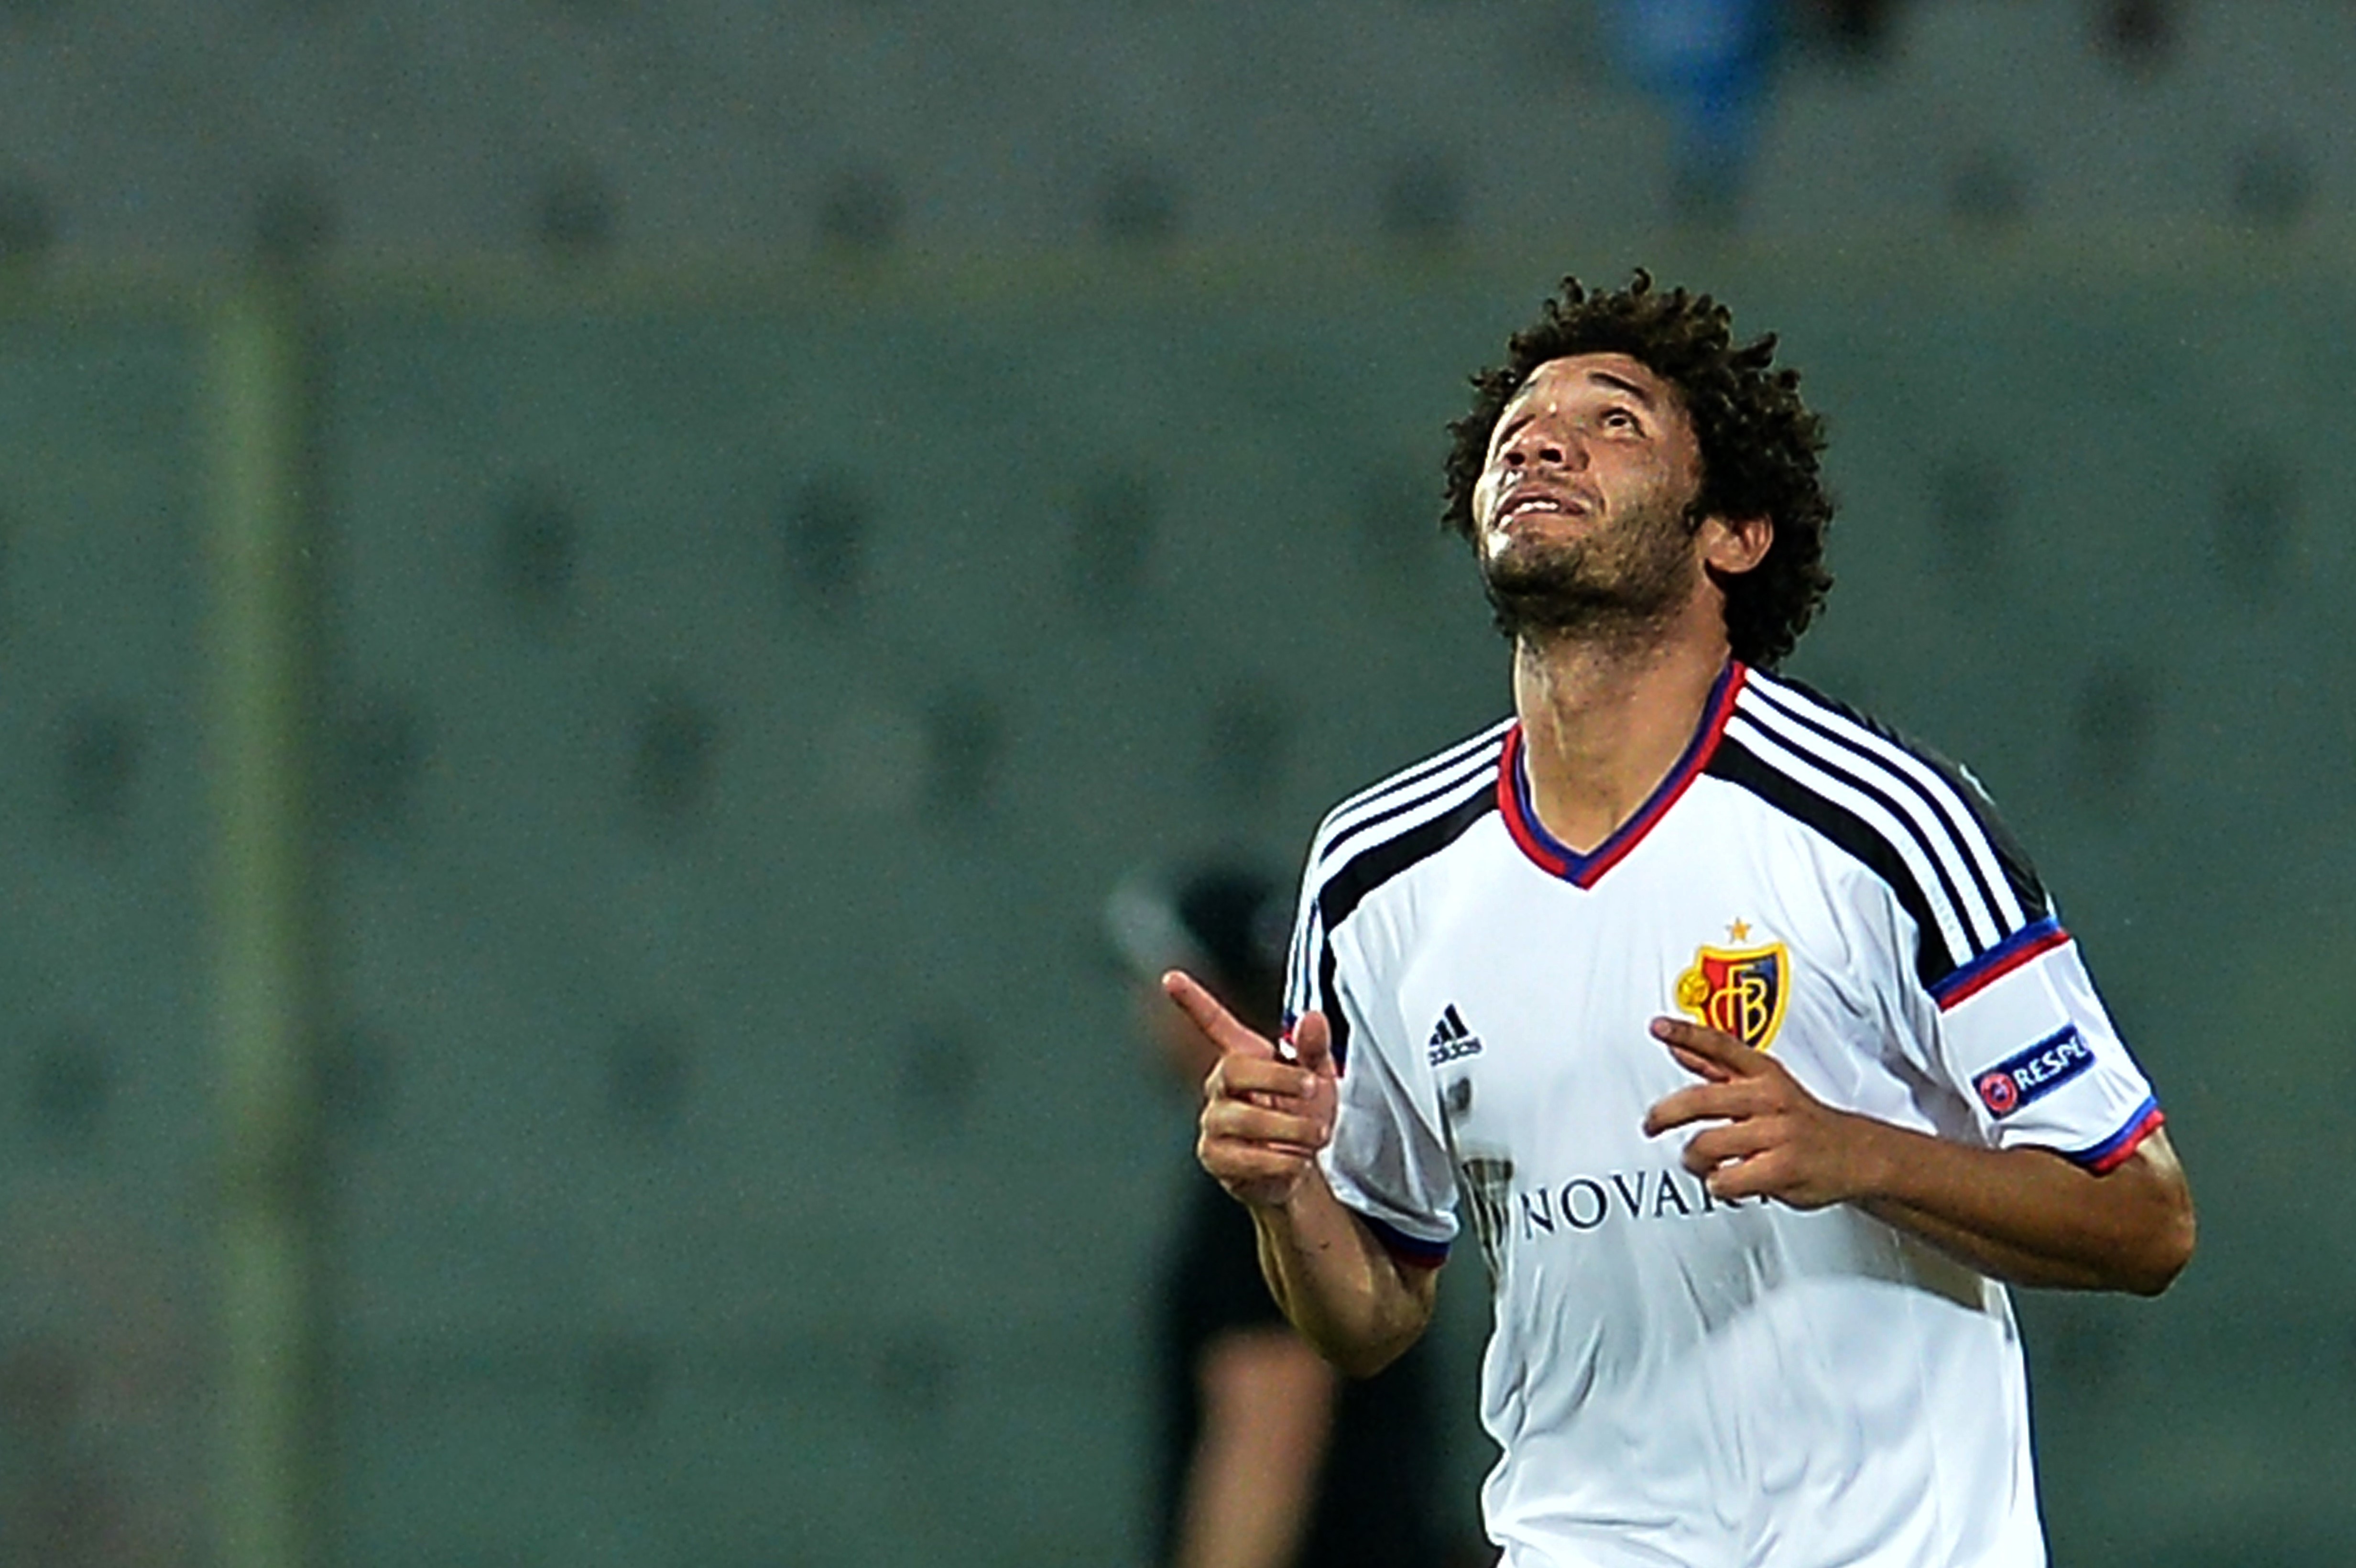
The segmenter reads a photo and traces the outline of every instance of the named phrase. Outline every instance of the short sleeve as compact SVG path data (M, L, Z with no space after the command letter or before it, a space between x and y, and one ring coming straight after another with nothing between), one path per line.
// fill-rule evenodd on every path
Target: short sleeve
M1303 893L1290 958L1284 1029L1288 1043L1301 1017L1312 1009L1326 1015L1341 1079L1334 1138L1320 1155L1321 1168L1337 1199L1359 1215L1389 1251L1408 1263L1432 1267L1445 1261L1457 1230L1454 1170L1415 1055L1408 1052L1396 1029L1385 1029L1381 1017L1362 1005L1345 973L1313 879Z
M1969 772L1925 749L1912 752L1910 776L1934 809L1915 817L1926 850L1908 911L1932 918L1917 931L1916 975L1929 1003L1930 1062L1968 1105L1981 1136L1994 1147L2048 1147L2098 1173L2122 1163L2162 1120L2151 1086L2118 1033L2029 857Z
M2079 948L2056 920L2049 917L2029 925L1932 987L1940 1055L1992 1146L2050 1147L2098 1174L2120 1165L2163 1119L2150 1084L2115 1028L2086 972Z
M1363 1218L1387 1249L1406 1262L1433 1267L1445 1261L1457 1231L1455 1178L1446 1144L1431 1123L1433 1105L1362 1019L1353 1019L1358 1048L1340 1077L1340 1102L1333 1139L1321 1155L1321 1165L1335 1197ZM1339 999L1344 1008L1355 1015L1356 1007L1345 989Z

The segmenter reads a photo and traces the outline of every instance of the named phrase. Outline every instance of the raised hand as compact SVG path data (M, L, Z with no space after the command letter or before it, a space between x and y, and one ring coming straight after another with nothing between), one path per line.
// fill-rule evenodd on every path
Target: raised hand
M1887 1126L1869 1118L1827 1107L1803 1088L1782 1063L1722 1032L1676 1019L1655 1019L1650 1030L1700 1083L1672 1093L1650 1108L1643 1126L1649 1136L1704 1120L1723 1122L1695 1135L1685 1146L1682 1163L1719 1198L1769 1197L1803 1211L1874 1196L1880 1186L1876 1165L1888 1149Z
M1313 1169L1315 1155L1331 1139L1337 1106L1337 1072L1332 1061L1330 1028L1322 1013L1303 1014L1292 1034L1293 1061L1282 1060L1275 1042L1242 1024L1191 976L1174 969L1162 978L1164 991L1222 1054L1205 1082L1197 1150L1203 1167L1239 1200L1259 1208L1287 1204Z

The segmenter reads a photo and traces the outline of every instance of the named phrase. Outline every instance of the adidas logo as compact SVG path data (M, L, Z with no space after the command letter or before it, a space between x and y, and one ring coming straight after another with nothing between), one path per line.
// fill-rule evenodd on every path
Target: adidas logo
M1431 1034L1427 1045L1428 1061L1432 1067L1479 1052L1483 1049L1482 1040L1469 1030L1452 1003L1446 1006Z

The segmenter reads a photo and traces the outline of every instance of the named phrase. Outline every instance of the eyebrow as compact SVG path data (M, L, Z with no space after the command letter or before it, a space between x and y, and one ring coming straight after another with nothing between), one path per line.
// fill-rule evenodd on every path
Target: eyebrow
M1589 370L1590 379L1623 391L1647 409L1655 408L1655 400L1645 389L1632 381L1604 370Z
M1592 368L1585 373L1589 380L1614 389L1629 396L1648 411L1656 411L1658 406L1653 396L1638 384L1608 371ZM1493 449L1497 442L1529 421L1536 416L1526 409L1511 418L1501 420L1493 431L1490 443ZM1520 399L1529 389L1526 381L1508 400L1509 408L1513 400Z

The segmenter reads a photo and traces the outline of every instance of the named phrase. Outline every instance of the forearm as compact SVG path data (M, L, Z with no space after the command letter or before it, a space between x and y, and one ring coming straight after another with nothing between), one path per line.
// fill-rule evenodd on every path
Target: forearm
M2190 1258L2195 1232L2190 1189L2164 1132L2155 1126L2122 1162L2099 1176L2051 1151L2036 1148L1992 1149L1944 1139L1826 1105L1802 1087L1782 1064L1720 1031L1663 1017L1651 1027L1679 1063L1701 1080L1655 1103L1644 1123L1651 1136L1700 1122L1716 1122L1687 1139L1682 1161L1721 1199L1769 1198L1805 1211L1846 1201L1909 1232L1987 1275L2022 1284L2158 1293L2170 1283Z
M2158 1293L2176 1276L2191 1251L2193 1224L2189 1197L2164 1136L2157 1134L2125 1164L2098 1176L2050 1151L2036 1148L1985 1149L1873 1123L1872 1181L1858 1205L1885 1221L1907 1230L1990 1276L2029 1285Z
M1283 1568L1293 1561L1306 1524L1312 1477L1253 1463L1247 1449L1233 1445L1197 1452L1182 1535L1171 1568Z
M1334 1197L1320 1171L1312 1168L1285 1204L1253 1207L1262 1269L1280 1307L1298 1330L1333 1365L1352 1376L1366 1377L1381 1370L1415 1341L1429 1323L1436 1291L1436 1270L1404 1264L1385 1249L1364 1222Z
M1173 1568L1284 1568L1294 1562L1310 1520L1312 1500L1323 1468L1336 1392L1336 1372L1291 1330L1274 1325L1220 1335L1198 1360L1196 1376L1203 1409L1201 1435L1189 1467Z

